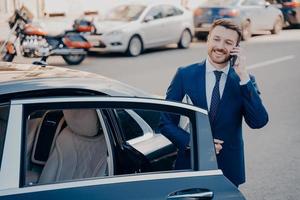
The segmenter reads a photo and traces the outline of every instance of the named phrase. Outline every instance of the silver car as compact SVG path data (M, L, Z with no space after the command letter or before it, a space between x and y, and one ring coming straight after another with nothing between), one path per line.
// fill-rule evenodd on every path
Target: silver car
M193 17L191 12L180 6L164 3L138 3L134 4L128 4L120 5L112 9L104 19L95 23L96 29L99 35L98 40L93 42L95 48L102 51L109 52L122 52L126 53L130 56L137 56L142 53L143 50L150 48L162 46L170 44L178 44L178 48L188 48L194 34Z
M282 28L283 24L283 15L281 11L277 8L264 0L225 0L227 1L219 0L201 0L198 8L194 10L194 20L196 33L196 37L200 38L209 31L210 26L214 20L222 18L227 18L231 19L241 25L242 31L242 39L246 40L250 38L252 34L256 34L267 33L266 31L271 31L272 34L278 34Z

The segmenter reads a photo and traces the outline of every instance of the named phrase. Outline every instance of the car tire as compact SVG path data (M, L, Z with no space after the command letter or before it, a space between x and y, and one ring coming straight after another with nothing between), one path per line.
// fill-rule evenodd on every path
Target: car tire
M272 34L277 34L282 30L283 26L283 21L281 17L277 17L277 19L276 19L272 30L271 31Z
M250 39L252 35L251 28L251 22L248 20L246 20L242 25L242 40L246 41Z
M143 49L143 44L139 36L135 35L137 36L133 36L130 40L127 48L126 54L129 56L134 57L138 56L142 53Z
M85 55L64 55L62 56L66 63L70 65L77 65L81 63L85 58Z
M190 44L192 40L192 36L189 30L185 29L182 33L180 39L178 43L178 48L185 49L189 48Z

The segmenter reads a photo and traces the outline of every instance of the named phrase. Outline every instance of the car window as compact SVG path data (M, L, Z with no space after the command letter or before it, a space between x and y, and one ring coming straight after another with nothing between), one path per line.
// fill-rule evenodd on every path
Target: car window
M281 0L266 0L266 2L269 2L271 4L281 3L283 1Z
M199 2L200 6L232 6L238 3L239 0L204 0Z
M100 108L81 108L80 107L64 109L55 109L53 105L50 109L40 109L36 108L25 109L23 118L26 122L24 129L26 145L22 145L25 149L23 169L24 173L21 183L22 186L30 186L42 184L49 184L74 180L83 180L89 178L93 178L129 174L169 171L177 170L176 166L179 144L171 138L168 137L170 133L178 131L185 134L188 141L193 130L190 117L180 114L159 111L146 109ZM186 167L180 169L191 170L191 162L188 158ZM175 120L171 128L167 122L162 119ZM190 141L185 145L189 146L185 153L190 154Z
M105 18L105 20L118 21L132 21L137 20L142 13L146 7L142 5L122 5L112 9Z
M29 113L27 117L26 134L26 148L24 185L27 186L39 184L46 184L86 178L108 176L108 150L106 140L102 126L96 109L64 109L62 110L37 110Z
M141 129L142 124L139 125L137 121L139 119L135 119L134 116L135 116L134 113L130 113L130 111L127 111L123 109L117 109L116 112L117 117L120 124L121 129L124 137L126 141L127 141L134 138L139 137L144 135L144 132L142 128Z
M5 106L1 105L0 106L0 168L1 170L2 157L4 145L6 133L8 119L9 111L9 106L3 105Z
M178 151L176 142L173 143L168 137L171 132L184 131L189 138L192 130L191 125L188 117L172 113L160 112L152 110L137 109L129 110L137 116L135 116L121 109L115 109L121 126L121 130L128 142L129 154L124 156L126 157L130 156L135 158L131 151L136 151L140 156L136 155L136 158L131 161L136 162L135 160L146 160L140 172L150 172L165 171L176 170L175 165ZM165 124L163 119L166 117L174 120L174 124L171 126ZM130 124L134 120L134 125Z
M265 1L257 0L245 0L243 3L243 5L264 5Z
M149 12L147 13L146 18L151 17L153 17L154 21L155 20L163 18L163 11L162 6L156 6L152 8L151 8Z
M170 17L178 15L181 15L183 12L179 9L173 6L169 5L166 5L162 8L164 8L164 16L166 17Z
M266 1L264 0L258 0L257 3L258 5L265 6L266 5Z

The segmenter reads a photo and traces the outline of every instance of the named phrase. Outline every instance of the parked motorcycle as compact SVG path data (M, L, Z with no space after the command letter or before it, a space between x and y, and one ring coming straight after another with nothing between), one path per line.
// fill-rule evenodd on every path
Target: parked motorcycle
M14 14L9 20L10 32L7 39L4 41L0 42L0 60L11 62L17 54L16 47L17 40L19 39L19 45L21 54L25 57L29 57L42 58L42 61L46 61L49 56L62 56L66 63L70 65L78 65L85 59L88 49L91 48L91 44L81 35L77 33L73 32L67 32L67 31L62 34L54 36L49 36L46 32L30 23L31 21L31 15L29 11L24 7L19 10L15 10ZM10 41L12 35L15 35L14 41Z
M87 33L96 34L97 31L95 26L93 20L89 20L82 18L74 20L73 29L73 31L80 33Z
M96 17L97 19L99 15L98 11L85 11L79 18L75 19L73 25L72 24L73 30L71 31L83 34L97 34L97 30L95 25L94 22Z

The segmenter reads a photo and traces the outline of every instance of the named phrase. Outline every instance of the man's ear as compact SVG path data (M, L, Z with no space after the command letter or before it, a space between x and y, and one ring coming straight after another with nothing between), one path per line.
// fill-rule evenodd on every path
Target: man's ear
M207 36L207 41L208 41L210 37L210 32Z

